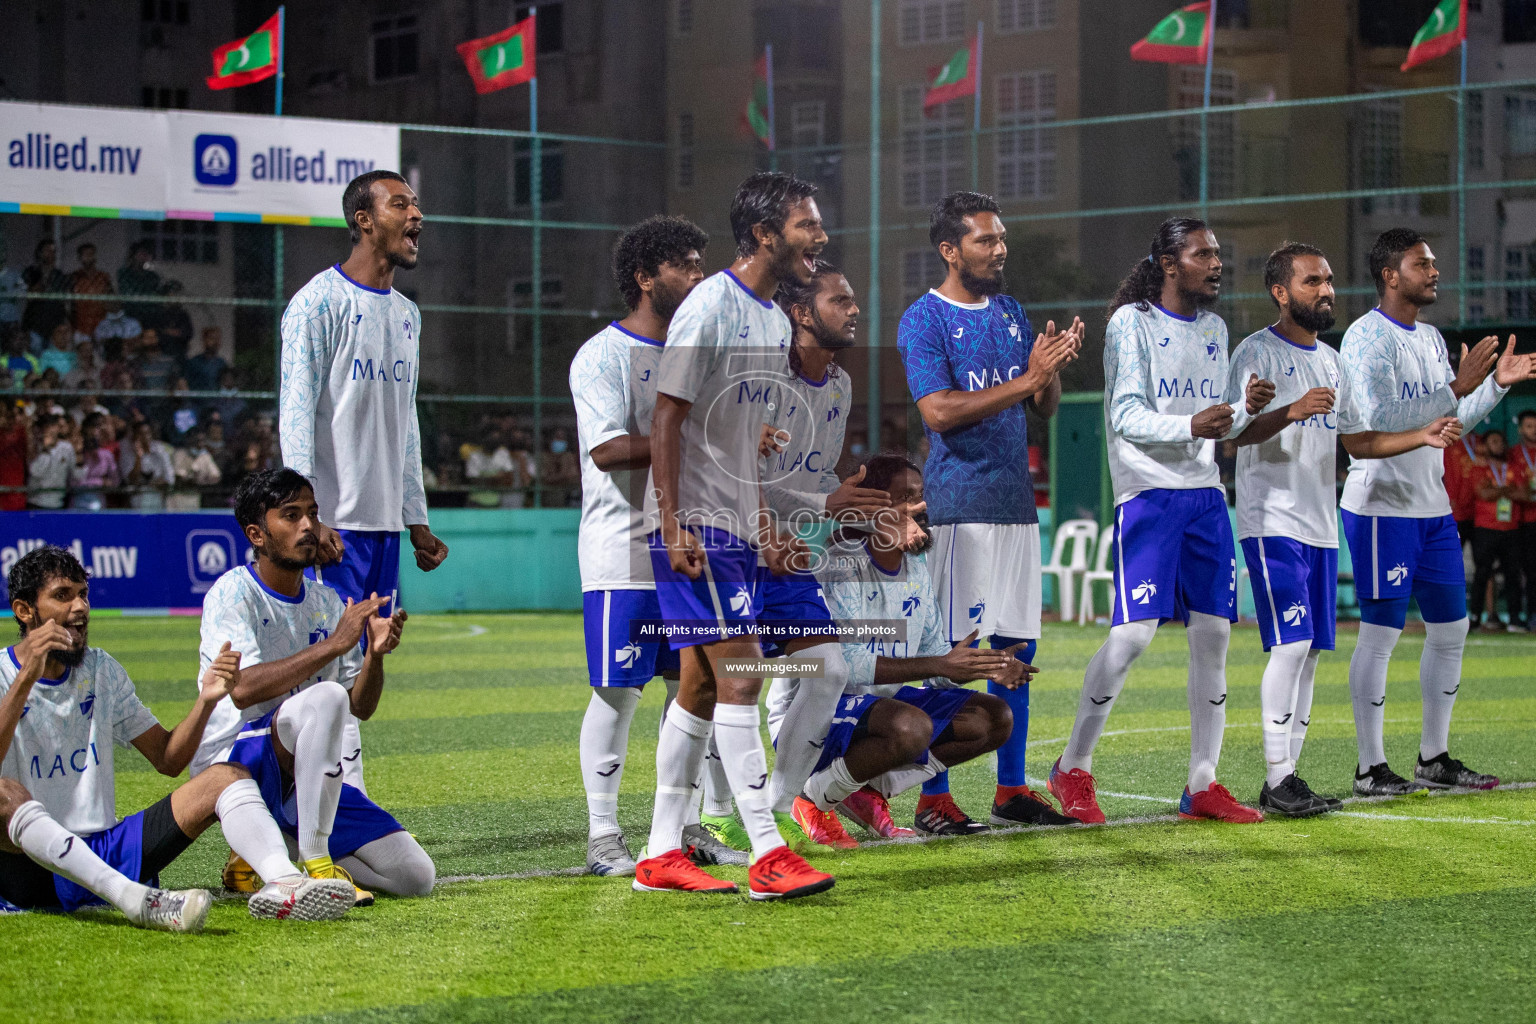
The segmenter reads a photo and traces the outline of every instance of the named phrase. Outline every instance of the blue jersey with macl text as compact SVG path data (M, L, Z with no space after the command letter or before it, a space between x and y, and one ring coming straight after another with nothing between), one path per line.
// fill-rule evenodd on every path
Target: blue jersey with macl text
M1010 296L1000 295L978 304L956 303L931 290L907 309L898 327L898 346L914 402L941 390L975 391L1003 384L1025 372L1034 335L1022 307ZM929 520L936 525L964 523L1035 524L1038 520L1028 460L1028 437L1024 404L1018 403L969 426L941 433L924 426L930 449L924 473Z

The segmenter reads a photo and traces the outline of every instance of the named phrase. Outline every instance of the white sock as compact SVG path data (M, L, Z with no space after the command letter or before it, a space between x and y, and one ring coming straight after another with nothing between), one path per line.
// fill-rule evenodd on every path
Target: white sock
M360 721L350 713L350 705L348 712L345 716L343 730L342 761L343 768L342 783L352 786L365 795L366 791L363 778L361 751Z
M1311 717L1315 677L1321 653L1321 650L1311 650L1305 662L1301 677L1298 684L1295 713L1291 721L1290 746L1290 756L1293 767L1299 762L1299 758Z
M770 740L776 747L781 726L784 718L789 709L799 683L799 679L779 677L768 679L766 700L767 712L767 724Z
M330 856L328 843L332 831L342 783L345 716L349 713L349 695L338 683L323 680L284 701L273 723L281 744L293 755L298 844L301 861Z
M1191 725L1191 754L1188 787L1191 794L1203 791L1214 782L1224 733L1227 695L1225 665L1230 635L1230 620L1221 617L1191 611L1187 634L1190 656L1188 691Z
M300 873L288 857L282 833L267 808L255 780L243 777L225 788L216 799L215 812L229 847L251 866L265 883Z
M824 811L830 811L850 795L862 787L863 783L853 778L849 771L843 758L837 758L827 768L812 775L807 781L804 787L804 795Z
M137 922L141 920L144 900L149 891L147 887L121 874L99 858L81 838L70 832L51 817L40 802L30 799L15 810L10 819L8 832L10 840L37 863L98 895Z
M800 678L785 712L777 735L775 760L769 786L769 797L773 810L788 813L819 760L824 742L848 678L848 668L839 643L827 643L814 646L796 654L795 658L823 658L825 672L822 678Z
M1295 763L1291 755L1293 728L1296 716L1302 713L1298 707L1299 683L1308 661L1311 640L1299 640L1274 646L1269 651L1269 659L1262 677L1260 690L1262 741L1267 773L1267 784L1273 788L1295 771Z
M1387 676L1391 654L1402 631L1396 628L1362 622L1359 629L1356 647L1349 665L1349 684L1357 737L1359 765L1357 771L1362 772L1387 760L1384 750L1384 725Z
M340 865L350 873L357 884L365 889L382 891L399 896L424 896L430 894L435 883L435 865L417 841L408 832L400 831L385 836L364 845L340 861Z
M657 787L652 824L647 847L647 856L654 857L680 848L682 830L710 733L711 722L691 714L674 701L667 710L657 748Z
M579 757L589 816L589 838L620 832L616 811L630 726L642 692L639 687L594 687L581 727L579 745Z
M938 774L937 770L930 764L905 766L890 770L870 780L867 784L889 800L923 783Z
M1150 645L1158 627L1157 619L1146 619L1112 626L1108 638L1091 660L1087 668L1078 711L1071 735L1060 760L1062 771L1078 769L1091 773L1093 753L1115 701L1123 688L1130 666Z
M1426 761L1447 752L1451 717L1461 679L1462 661L1469 620L1464 617L1453 622L1425 623L1426 635L1420 662L1420 676L1423 717L1420 750L1420 758Z
M784 844L773 816L767 793L767 765L759 727L760 719L757 705L716 704L714 716L714 733L722 764L730 784L741 820L751 840L754 859Z
M715 817L730 817L733 813L731 788L721 760L716 739L712 732L705 753L699 783L702 813Z

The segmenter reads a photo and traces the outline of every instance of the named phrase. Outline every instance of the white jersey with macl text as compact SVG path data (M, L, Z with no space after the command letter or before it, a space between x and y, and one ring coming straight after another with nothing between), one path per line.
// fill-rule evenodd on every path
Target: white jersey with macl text
M1106 331L1104 352L1106 436L1111 478L1117 506L1144 490L1221 488L1220 474L1215 461L1216 441L1192 436L1191 421L1195 414L1228 400L1234 407L1234 435L1249 423L1241 392L1228 399L1228 332L1223 319L1206 309L1191 317L1177 316L1152 303L1147 311L1129 303L1114 311Z
M1434 326L1420 321L1411 326L1397 323L1376 307L1348 327L1341 345L1341 360L1368 431L1397 432L1421 429L1440 417L1456 416L1468 432L1492 410L1509 390L1498 386L1492 373L1472 393L1458 400L1449 386L1456 376L1450 365L1445 339ZM1443 481L1444 457L1440 449L1425 447L1384 459L1352 459L1339 505L1355 515L1418 518L1449 516L1451 509Z
M842 650L850 672L845 692L892 694L904 684L874 684L877 658L909 658L942 656L952 650L943 625L941 609L923 556L904 553L900 567L892 574L876 563L865 542L838 544L828 551L828 563L818 575L826 602L834 620L844 625L873 619L904 623L905 633L901 639L873 637L864 642L843 642ZM948 688L957 685L946 678L924 680L925 685Z
M657 391L692 404L682 426L677 504L681 523L722 528L743 540L750 540L761 505L759 485L759 442L775 385L781 382L791 333L788 318L773 302L761 299L727 269L705 279L690 292L673 316L659 365ZM656 510L655 498L647 494L647 511Z
M330 525L348 530L399 532L407 526L428 523L416 405L419 371L420 315L416 305L397 291L368 288L348 278L336 265L315 276L292 298L283 315L279 407L279 436L284 464L312 480L322 516Z
M1321 342L1310 348L1293 343L1269 326L1242 341L1231 355L1229 393L1242 393L1251 374L1275 383L1276 395L1265 411L1282 409L1316 387L1335 390L1334 411L1288 424L1266 442L1239 447L1236 462L1236 516L1239 540L1255 537L1286 537L1314 547L1337 548L1336 447L1339 435L1356 433L1366 429L1337 352Z
M767 421L776 431L784 449L763 459L762 477L765 502L778 520L786 523L825 516L827 496L840 486L835 467L841 458L847 422L853 403L853 386L847 371L833 363L820 381L811 381L802 374L784 375L773 398Z
M212 664L226 641L241 654L241 669L288 658L331 636L344 611L343 602L329 586L305 578L299 596L291 598L268 588L249 565L232 569L217 580L204 598L199 647L200 675ZM363 654L358 644L285 693L241 710L226 696L213 710L190 768L193 775L226 757L242 727L278 707L285 699L322 680L335 681L350 691L362 666Z
M81 836L109 829L117 823L114 778L114 745L126 746L160 722L140 700L125 669L106 652L90 646L81 662L56 679L39 679L32 687L9 749L0 765L0 775L22 784L64 828ZM7 693L21 669L13 647L0 654L0 697Z
M615 321L584 343L571 362L569 382L575 405L582 480L582 508L578 539L578 557L583 591L622 589L654 589L654 580L645 538L656 526L645 516L645 499L649 478L649 467L604 471L592 460L591 451L618 437L648 435L656 385L656 371L663 343L631 333Z

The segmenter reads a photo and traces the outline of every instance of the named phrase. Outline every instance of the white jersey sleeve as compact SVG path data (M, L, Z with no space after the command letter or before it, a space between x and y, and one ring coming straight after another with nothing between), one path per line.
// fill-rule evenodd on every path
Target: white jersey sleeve
M846 371L838 370L817 383L795 375L780 386L767 421L784 438L783 450L766 458L762 466L763 491L766 504L780 521L826 515L826 498L841 485L835 468L842 455L847 419L853 404L853 387Z
M114 741L120 746L127 746L153 727L160 724L157 718L141 701L131 680L123 666L104 652L99 655L96 673L97 699L103 701L110 716Z
M330 376L337 311L318 294L305 294L311 290L318 291L313 280L288 304L281 321L280 385L279 394L279 438L284 464L313 482L316 474L316 425L322 394Z
M421 438L417 402L419 391L419 373L414 375L411 382L402 468L404 474L402 484L402 518L404 526L421 525L430 525L423 470ZM409 306L416 323L420 323L420 313L415 303L411 302Z

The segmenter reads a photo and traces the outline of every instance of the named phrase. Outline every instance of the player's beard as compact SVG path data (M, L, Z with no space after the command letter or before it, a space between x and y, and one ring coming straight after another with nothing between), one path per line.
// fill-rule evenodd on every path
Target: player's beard
M1315 334L1323 332L1334 326L1335 320L1331 307L1324 309L1320 303L1309 306L1298 303L1293 300L1288 303L1287 311L1292 321L1302 328Z
M79 634L78 646L73 646L68 649L50 652L49 657L61 663L67 668L72 668L79 665L84 659L88 646L88 622L81 624L77 627L66 625L71 629L78 628Z
M963 264L959 267L959 276L962 287L970 294L984 297L988 297L999 294L1005 289L1005 278L1002 268L998 269L993 276L982 276L974 274Z
M1198 291L1180 288L1180 292L1185 302L1197 309L1208 309L1215 306L1220 299L1219 288L1213 293L1202 290Z
M828 328L818 312L812 307L811 314L812 323L806 328L819 347L825 350L844 350L852 347L856 342L839 332L835 332Z
M801 283L798 267L803 266L804 253L792 247L779 235L780 249L771 253L769 265L769 272L777 283Z
M670 289L661 284L658 278L651 294L651 304L655 314L668 324L688 293L687 289L677 290Z
M266 544L262 550L270 562L277 567L286 571L301 571L315 566L318 562L319 549L318 542L307 548L296 544L294 549L299 557L291 557L277 552L274 547L271 532L266 532ZM302 554L307 550L309 555Z
M1426 284L1413 294L1404 295L1406 299L1413 305L1420 308L1434 304L1437 300L1437 294Z
M404 270L414 270L419 260L419 254L410 254L401 252L389 251L385 254L387 260L392 267Z

